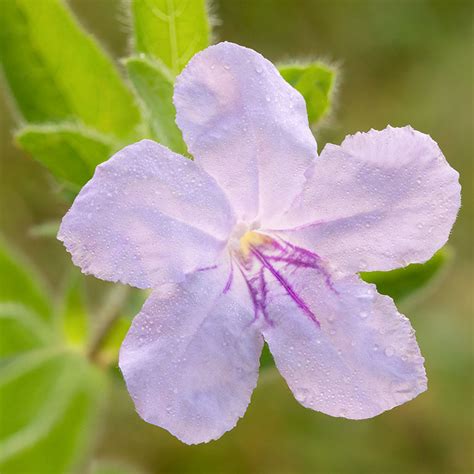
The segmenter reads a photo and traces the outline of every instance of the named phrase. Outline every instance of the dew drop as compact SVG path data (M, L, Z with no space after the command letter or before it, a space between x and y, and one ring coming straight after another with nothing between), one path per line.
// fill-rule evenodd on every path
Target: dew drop
M393 348L394 347L388 346L385 350L384 352L387 357L389 357L393 356L395 352Z

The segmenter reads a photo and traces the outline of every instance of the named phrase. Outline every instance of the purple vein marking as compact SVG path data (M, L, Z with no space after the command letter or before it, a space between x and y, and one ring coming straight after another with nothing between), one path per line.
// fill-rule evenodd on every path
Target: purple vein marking
M261 253L255 246L251 246L251 251L254 256L259 260L264 267L268 269L295 302L302 311L314 322L320 327L320 324L315 315L307 305L300 297L285 278L274 268L268 260L266 256Z
M270 318L266 309L266 302L267 290L263 272L263 267L257 276L249 279L239 263L237 261L237 265L246 283L252 302L254 309L254 317L249 325L255 322L258 318L259 311L261 312L265 320L271 327L275 324Z
M281 240L297 257L275 256L266 257L270 260L278 261L287 263L289 265L293 265L297 267L308 268L312 268L318 271L324 276L325 282L329 289L336 294L339 294L332 281L331 276L325 269L321 261L321 257L315 253L307 249L296 246L282 239ZM277 241L273 241L273 245L283 253L287 253L287 249L281 245Z
M260 308L265 320L273 327L273 322L269 316L267 310L267 300L268 290L264 272L265 268L263 266L260 270L258 277L260 286L260 293L261 297Z
M246 276L245 273L239 264L238 265L239 269L245 281L248 288L249 292L254 308L254 318L252 322L252 323L256 321L258 317L258 314L260 306L258 301L257 294L258 292L254 289L249 281Z
M223 294L226 294L230 289L232 284L233 278L233 262L231 257L230 260L230 272L227 281L223 290Z

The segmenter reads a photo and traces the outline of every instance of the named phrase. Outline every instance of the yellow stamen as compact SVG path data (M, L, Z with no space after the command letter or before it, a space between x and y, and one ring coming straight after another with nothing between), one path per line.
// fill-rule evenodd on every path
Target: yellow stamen
M248 231L239 239L240 249L241 253L246 256L250 253L251 248L265 243L271 240L270 238L260 233L253 231Z

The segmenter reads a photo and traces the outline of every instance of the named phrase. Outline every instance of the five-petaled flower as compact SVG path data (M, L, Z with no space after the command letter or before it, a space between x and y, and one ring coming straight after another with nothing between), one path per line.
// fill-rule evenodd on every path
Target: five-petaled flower
M409 320L398 312L392 300L361 280L356 272L394 269L415 262L424 262L447 241L460 204L458 174L447 163L436 143L429 136L407 127L349 135L340 146L327 145L319 156L302 96L282 79L275 67L255 51L230 43L220 43L197 54L176 80L174 98L178 123L194 162L148 139L124 148L97 169L64 218L58 235L83 271L104 279L153 290L124 340L118 361L138 412L144 420L164 428L188 444L214 440L233 427L245 411L257 381L260 355L264 341L268 343L276 364L298 401L305 406L333 416L360 419L371 417L411 399L427 388L422 358Z

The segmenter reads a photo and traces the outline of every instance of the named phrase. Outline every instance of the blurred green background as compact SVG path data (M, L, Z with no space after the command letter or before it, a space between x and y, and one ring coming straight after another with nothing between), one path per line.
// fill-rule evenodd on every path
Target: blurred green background
M473 3L469 1L387 0L222 0L213 2L216 38L247 45L274 61L315 58L325 60L339 67L338 95L331 115L316 133L320 149L326 142L339 143L347 133L408 124L431 135L439 144L450 164L461 173L464 203L450 239L457 255L437 287L400 308L410 317L426 361L430 389L410 403L370 420L356 422L332 418L300 407L280 377L271 370L262 375L247 413L235 429L218 441L199 446L185 446L163 430L146 424L136 415L119 375L108 389L101 426L96 429L97 440L89 459L110 460L150 473L468 473L473 471L473 291L473 166L474 66ZM61 217L66 210L47 171L15 146L11 137L16 123L5 92L0 95L0 226L3 237L28 256L54 289L60 286L70 262L59 241L33 236L31 227ZM127 55L127 29L122 3L117 0L73 0L69 2L85 27L96 36L117 59Z

